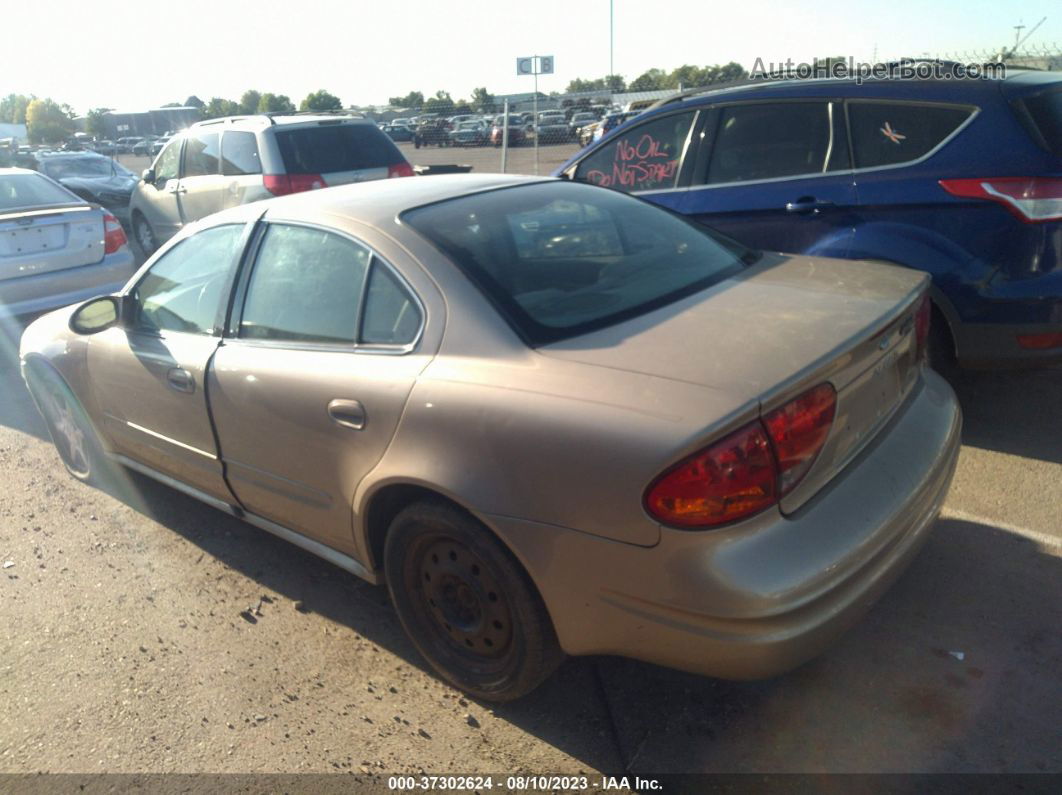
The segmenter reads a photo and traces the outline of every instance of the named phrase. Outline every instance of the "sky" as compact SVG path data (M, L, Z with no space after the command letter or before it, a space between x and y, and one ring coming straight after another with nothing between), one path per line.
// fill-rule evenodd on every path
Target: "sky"
M456 99L469 97L478 85L496 94L532 91L533 78L516 76L517 56L553 55L557 73L539 78L539 91L563 91L572 78L596 78L608 74L611 52L615 71L630 80L652 67L670 70L687 62L700 66L736 61L749 70L758 57L766 63L839 55L864 60L995 50L1015 44L1015 25L1026 24L1023 34L1047 16L1028 44L1062 47L1062 9L1055 0L1001 3L996 0L846 0L818 0L814 3L612 0L613 32L610 49L610 0L536 0L530 3L471 0L300 0L296 3L271 0L190 0L109 5L75 0L52 0L25 35L4 34L0 94L33 94L69 104L79 115L94 107L137 110L185 100L190 95L236 99L248 88L288 95L296 104L311 91L326 88L348 105L386 104L387 98L418 90L428 96L445 89Z

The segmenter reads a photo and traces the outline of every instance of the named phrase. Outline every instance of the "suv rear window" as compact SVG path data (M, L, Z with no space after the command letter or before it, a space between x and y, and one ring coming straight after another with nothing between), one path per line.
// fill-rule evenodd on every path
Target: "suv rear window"
M973 114L972 108L864 101L849 101L848 114L856 168L869 168L907 163L923 157L939 145Z
M384 168L404 162L402 154L388 137L373 124L327 124L326 125L278 131L276 136L286 172L296 174L322 174L376 168Z
M1021 100L1032 122L1047 148L1055 155L1062 157L1062 90L1057 90Z

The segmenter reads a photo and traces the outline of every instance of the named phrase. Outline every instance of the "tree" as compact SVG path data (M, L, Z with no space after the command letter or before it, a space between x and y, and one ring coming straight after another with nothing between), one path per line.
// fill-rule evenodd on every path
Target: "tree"
M589 80L577 78L571 81L567 88L566 93L583 93L608 90L615 92L621 92L625 90L626 86L624 78L620 75L606 75L605 77Z
M73 133L75 127L71 112L50 99L33 99L27 106L25 115L29 140L33 143L55 143L63 140Z
M412 91L404 97L392 97L388 99L389 104L396 107L411 108L422 108L425 104L425 99L423 94L418 91Z
M323 89L307 94L300 104L300 110L307 111L325 111L342 110L343 106L341 100L336 96Z
M217 97L213 97L202 110L202 116L206 119L218 118L228 116L240 115L240 104L230 100Z
M37 97L11 93L0 101L0 122L4 123L21 124L26 123L26 113L27 107L32 100Z
M201 112L205 107L205 103L195 95L191 95L185 100L184 105L186 107L193 107L199 109Z
M662 69L652 68L641 75L629 84L629 90L633 92L644 91L654 91L663 89L665 87L664 83L667 78L667 74Z
M444 115L451 114L454 108L454 102L450 94L444 90L439 90L434 97L428 99L424 104L424 111L427 113L436 113Z
M98 138L105 138L107 135L107 130L104 118L105 114L111 109L105 108L96 108L89 110L86 120L86 132L91 136Z
M258 112L258 108L261 97L261 93L256 90L251 89L244 92L239 103L239 112L243 114L254 114Z
M484 87L478 87L473 90L471 100L471 105L475 108L484 113L493 113L496 109L496 104L494 96Z
M261 95L257 109L257 113L270 113L295 112L295 106L286 95L276 95L268 92Z

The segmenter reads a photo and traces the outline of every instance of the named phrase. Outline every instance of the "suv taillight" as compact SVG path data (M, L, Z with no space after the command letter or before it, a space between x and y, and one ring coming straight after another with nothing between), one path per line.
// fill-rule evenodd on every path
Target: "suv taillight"
M277 196L287 195L295 193L327 187L323 177L319 174L287 174L275 175L265 174L263 178L263 184L266 189Z
M113 214L104 213L104 251L105 255L114 253L129 241L119 221Z
M834 418L836 394L831 384L825 382L679 463L659 477L646 492L645 505L649 514L664 524L689 528L718 526L754 515L775 504L798 484L808 472L826 440Z
M1003 205L1021 220L1026 223L1062 220L1062 178L1026 177L1001 177L997 178L972 178L940 180L940 185L951 194L959 197L991 200Z
M390 165L388 169L388 178L409 177L415 176L415 173L409 163L403 160L401 163Z

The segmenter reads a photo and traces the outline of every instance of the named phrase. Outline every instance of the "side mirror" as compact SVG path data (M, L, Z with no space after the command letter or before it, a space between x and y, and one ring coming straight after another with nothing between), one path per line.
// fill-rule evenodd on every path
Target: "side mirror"
M116 325L119 321L121 313L120 308L121 302L118 296L105 296L92 299L77 308L71 316L69 323L70 329L79 335L88 335L98 333Z
M153 184L156 178L154 168L146 168L142 173L142 179L145 183L149 184Z

